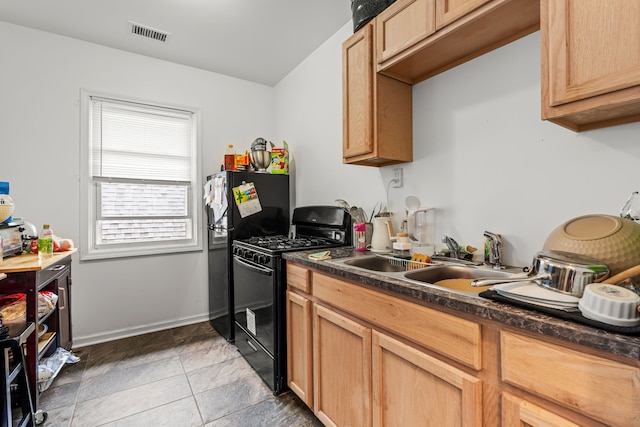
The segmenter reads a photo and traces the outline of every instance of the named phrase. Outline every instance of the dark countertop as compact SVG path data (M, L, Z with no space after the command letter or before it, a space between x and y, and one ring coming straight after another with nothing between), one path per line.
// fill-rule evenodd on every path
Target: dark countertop
M308 255L317 251L285 252L282 258L339 277L410 297L419 300L439 305L518 328L632 359L640 361L640 336L630 336L610 332L571 321L557 318L535 311L508 304L411 283L371 272L325 261L309 260ZM358 255L351 247L331 248L332 261ZM362 255L372 255L368 252Z

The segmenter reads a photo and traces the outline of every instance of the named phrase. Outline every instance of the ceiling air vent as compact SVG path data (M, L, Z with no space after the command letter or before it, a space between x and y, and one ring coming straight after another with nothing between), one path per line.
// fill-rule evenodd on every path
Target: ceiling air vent
M166 42L171 33L164 31L158 30L144 25L129 21L131 28L131 33L163 42Z

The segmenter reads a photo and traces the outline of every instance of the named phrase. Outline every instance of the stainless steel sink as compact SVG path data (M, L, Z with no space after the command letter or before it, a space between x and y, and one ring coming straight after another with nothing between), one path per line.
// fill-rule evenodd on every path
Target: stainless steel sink
M427 269L423 269L404 273L403 277L409 280L467 293L479 293L489 288L485 287L473 287L469 284L473 279L486 278L505 278L514 276L513 272L470 266L449 264L449 265L432 266Z
M353 258L342 261L343 264L377 272L402 272L407 270L404 266L393 263L393 261L387 258L375 256L366 256Z
M454 260L441 265L434 265L407 271L407 263L402 260L395 260L390 257L371 255L361 255L355 257L326 261L330 263L369 272L415 284L437 288L473 296L489 288L487 287L473 287L468 284L474 279L483 278L501 278L510 277L522 272L521 269L511 268L507 270L496 270L480 265L463 265Z

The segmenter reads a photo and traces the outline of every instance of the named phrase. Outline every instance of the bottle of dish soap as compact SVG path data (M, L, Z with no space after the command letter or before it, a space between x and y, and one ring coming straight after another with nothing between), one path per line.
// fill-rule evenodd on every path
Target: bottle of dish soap
M38 236L38 259L43 260L49 258L53 255L53 232L49 224L44 224L42 229Z

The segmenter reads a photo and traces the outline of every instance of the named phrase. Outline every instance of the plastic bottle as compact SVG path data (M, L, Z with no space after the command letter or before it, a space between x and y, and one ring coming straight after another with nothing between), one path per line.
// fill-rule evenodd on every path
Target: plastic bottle
M354 226L354 239L353 239L356 252L366 252L366 227L364 223L355 223Z
M224 157L224 169L227 170L236 170L236 158L235 151L233 145L234 144L229 144L226 153Z
M53 232L49 224L44 224L42 229L38 236L38 256L39 260L50 258L53 254Z

